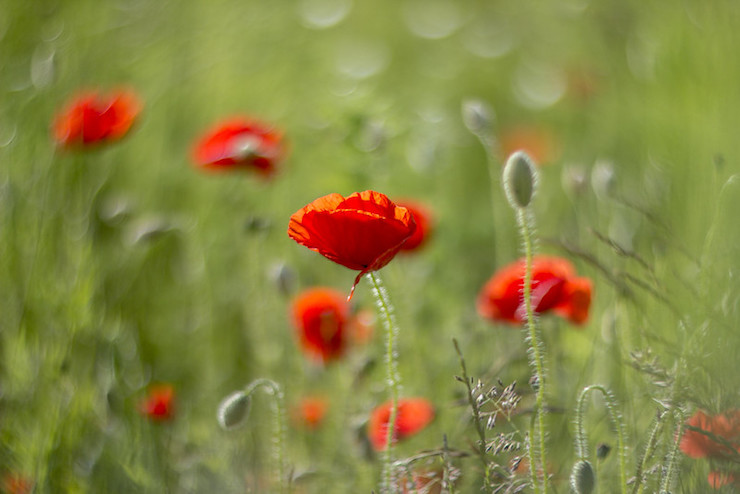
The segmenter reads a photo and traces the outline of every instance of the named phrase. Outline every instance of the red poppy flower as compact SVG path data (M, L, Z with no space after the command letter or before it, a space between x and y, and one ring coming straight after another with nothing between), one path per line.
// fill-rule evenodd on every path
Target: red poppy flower
M416 434L426 427L434 419L435 412L431 403L423 398L408 398L399 400L394 433L392 438L394 442ZM368 424L368 437L375 451L385 450L386 446L388 426L393 402L388 401L372 411Z
M538 256L533 259L531 300L534 312L540 314L551 310L577 324L583 324L587 319L590 306L592 288L590 279L576 277L574 267L566 260L558 257ZM492 320L520 324L526 321L526 311L522 293L523 289L525 269L525 260L521 259L498 270L482 289L477 299L477 308L480 315Z
M440 494L442 491L443 479L444 475L442 469L434 469L421 468L408 472L399 479L398 483L399 490L401 494L421 493L428 494Z
M304 291L295 298L292 304L293 323L296 328L301 346L306 353L319 359L324 363L339 358L344 353L347 341L345 331L349 316L349 306L343 294L328 288L316 287Z
M717 490L727 485L740 485L740 480L735 474L728 472L715 471L711 471L708 475L707 480L711 488Z
M681 439L680 448L687 456L694 458L725 458L736 456L740 451L740 410L731 410L715 416L710 416L699 410L685 424L700 429L726 441L730 446L723 444L700 432L687 428Z
M174 417L174 390L172 386L164 384L152 388L145 399L140 403L140 412L153 421L159 422L168 421Z
M396 200L396 204L409 210L416 224L415 232L402 244L401 251L413 251L422 247L428 240L432 232L432 215L430 210L425 206L414 201L408 200Z
M195 163L207 170L230 170L235 169L254 170L266 177L273 175L276 170L276 165L283 158L284 150L282 135L271 127L258 121L237 117L218 124L204 135L194 148L193 157Z
M316 396L306 396L292 409L292 416L293 422L296 426L311 429L317 429L324 421L328 408L328 402L324 397Z
M292 215L289 222L288 235L297 242L341 265L360 272L356 278L352 290L364 274L381 268L391 261L401 248L403 244L415 231L416 225L410 213L406 208L397 206L386 195L373 191L355 192L346 198L336 193L319 198Z
M56 116L53 126L53 137L61 145L68 148L89 146L99 143L120 139L128 132L141 110L141 102L131 90L119 90L108 94L102 94L98 92L91 92L83 93L74 98L61 113Z

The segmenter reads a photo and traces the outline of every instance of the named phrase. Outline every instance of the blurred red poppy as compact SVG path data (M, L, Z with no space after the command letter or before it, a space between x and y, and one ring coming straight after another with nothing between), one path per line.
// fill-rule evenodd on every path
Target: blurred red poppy
M349 316L349 306L344 296L339 292L328 288L316 287L304 291L293 300L292 307L293 321L298 334L300 345L307 354L320 360L325 363L343 356L347 342L345 331Z
M295 426L310 429L316 429L321 426L325 418L328 408L328 402L324 397L318 396L307 396L302 399L293 407L291 415Z
M53 137L61 146L69 148L90 146L95 144L119 139L126 135L140 113L142 106L138 98L130 89L115 90L108 94L92 91L82 93L73 98L62 112L56 116L53 125Z
M734 473L718 471L711 471L708 475L707 480L711 488L716 490L720 489L725 486L729 485L733 485L737 486L740 485L740 480Z
M2 492L6 494L30 494L32 491L35 483L29 478L16 474L9 473L4 476L2 484Z
M288 231L289 236L299 243L337 263L354 270L360 271L354 282L353 289L365 273L383 268L401 249L403 243L415 232L416 226L410 211L393 203L386 195L373 191L355 192L346 198L339 194L333 193L315 200L291 216Z
M402 199L395 201L396 205L409 209L416 224L415 232L402 244L401 251L413 251L422 247L428 240L432 233L432 213L426 206L411 200Z
M420 493L427 494L441 494L444 477L443 471L439 469L418 468L410 472L406 472L398 481L400 494Z
M416 434L422 430L433 420L435 413L432 403L423 398L405 398L398 401L398 409L393 437L394 443L400 440ZM387 435L391 412L392 402L388 401L372 411L368 424L368 436L373 448L377 451L384 450L387 445Z
M140 412L153 421L158 422L162 422L170 420L174 417L174 390L172 386L167 384L163 384L151 388L146 398L140 404Z
M586 278L576 277L574 268L566 259L548 256L538 256L533 259L531 299L534 312L540 314L551 310L575 324L582 324L587 320L591 301L592 287L591 281ZM498 270L483 287L477 299L477 309L480 315L491 320L520 324L526 321L526 311L522 293L523 289L525 269L525 260L522 258Z
M740 452L740 410L730 410L718 415L711 416L699 410L685 423L689 426L704 431L726 441L726 445L717 441L709 436L698 431L687 428L681 438L680 449L688 456L694 458L725 458L736 457Z
M549 164L555 161L559 158L560 152L559 145L554 135L548 129L534 126L518 126L503 130L500 136L500 143L501 151L503 156L509 156L515 152L521 150L525 151L533 160L538 165L544 165Z
M283 157L285 153L282 134L267 124L246 118L236 117L220 123L210 130L199 140L194 149L193 158L196 164L205 169L212 170L231 170L235 169L254 170L264 177L272 176L277 168L277 164Z

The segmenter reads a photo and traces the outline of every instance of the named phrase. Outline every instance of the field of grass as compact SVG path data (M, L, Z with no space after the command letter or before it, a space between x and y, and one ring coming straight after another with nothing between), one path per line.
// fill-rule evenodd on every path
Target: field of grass
M581 492L710 492L709 472L722 472L724 493L740 489L740 406L736 353L740 350L740 9L734 1L482 1L479 0L0 0L0 488L10 493L230 493L569 492L572 466L587 459L596 474L596 489ZM351 303L353 313L374 314L368 340L353 343L325 366L300 346L291 310L295 298L311 287L330 287L348 295L357 272L332 262L288 238L289 217L319 196L371 190L425 204L433 216L433 233L422 249L400 254L379 272L398 321L396 349L402 397L422 397L434 406L434 421L412 437L400 440L391 451L400 475L407 463L409 471L438 472L430 486L381 486L384 452L375 451L367 438L371 410L389 399L383 312L377 312L369 275L358 284ZM506 201L500 174L509 153L523 147L538 162L538 189L530 207L537 253L566 258L593 283L588 320L579 326L548 312L537 319L544 364L544 407L539 407L525 328L484 318L475 309L481 287L499 269L524 255L515 209ZM269 123L283 135L286 152L268 179L250 169L212 173L193 163L193 147L215 124L238 115ZM126 136L91 146L64 146L53 139L52 124L80 91L129 89L137 95L143 108ZM224 431L216 413L223 398L259 379L269 379L281 388L285 407L283 454L275 458L275 396L260 389L243 426ZM516 382L517 405L498 414L497 421L475 420L463 373L473 381L473 401L484 415L502 406L500 396L475 398ZM596 389L584 399L581 417L589 452L579 451L575 441L580 393L590 384L605 387L614 401L610 407ZM529 471L527 444L541 417L547 461ZM152 390L172 389L172 409L148 414L143 403ZM317 423L307 423L298 406L305 397L321 397L327 412ZM706 435L683 424L698 411L724 419ZM694 434L717 453L689 456L681 435ZM610 413L617 415L623 431L623 451ZM492 448L481 453L481 433Z

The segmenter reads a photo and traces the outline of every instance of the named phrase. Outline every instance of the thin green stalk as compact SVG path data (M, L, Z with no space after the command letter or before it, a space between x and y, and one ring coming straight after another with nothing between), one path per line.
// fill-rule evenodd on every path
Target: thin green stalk
M647 463L651 457L657 443L658 436L663 424L662 418L666 413L660 413L655 419L642 457L638 464L638 468L635 477L635 483L632 492L634 494L641 494L643 490L645 478L645 472L647 468Z
M524 243L526 265L523 292L525 306L527 317L527 337L529 344L537 382L536 399L537 430L539 443L537 448L530 448L530 467L533 471L533 476L536 468L533 451L539 448L539 463L543 469L543 493L547 493L546 453L545 448L545 427L544 423L545 403L545 382L543 358L536 328L536 321L531 299L533 253L532 236L525 208L517 208L517 219L519 223ZM535 492L539 492L536 485ZM531 437L530 442L535 441Z
M595 390L601 392L604 397L611 420L617 432L618 448L618 453L620 465L620 486L622 494L627 494L626 459L626 453L624 441L624 434L622 421L617 406L616 401L610 391L605 387L601 385L590 385L582 390L578 400L576 411L576 448L579 459L587 459L588 454L587 439L583 425L583 419L586 397L590 392Z
M284 453L285 421L285 414L284 395L279 385L275 382L266 378L259 378L252 382L244 391L248 397L259 387L264 387L273 398L271 406L272 407L274 422L273 451L276 463L276 475L278 484L280 487L280 492L288 492L288 483L286 473Z
M394 448L393 439L398 412L398 404L401 384L397 364L397 351L395 347L395 339L398 332L392 307L387 292L383 286L380 276L374 272L369 272L370 278L373 284L373 290L379 310L382 316L386 334L386 365L387 383L390 388L391 400L391 409L386 438L386 447L383 458L383 467L381 488L383 492L390 492L394 490L392 481L393 473L393 452Z
M668 465L667 470L662 480L659 492L662 493L668 493L672 481L673 473L677 460L680 443L684 432L684 424L685 418L683 414L680 410L674 410L674 414L677 420L677 431L675 435L675 439L668 458Z

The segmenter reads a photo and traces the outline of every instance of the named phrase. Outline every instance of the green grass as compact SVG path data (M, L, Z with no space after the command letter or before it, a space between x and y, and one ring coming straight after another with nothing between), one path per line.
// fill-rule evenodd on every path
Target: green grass
M560 142L560 157L540 169L540 188L534 201L539 251L569 258L595 285L590 321L580 329L548 315L540 320L548 378L547 404L557 410L546 416L550 491L567 493L570 470L576 460L574 412L582 388L601 383L613 392L625 422L628 476L634 475L657 412L667 408L648 467L645 492L656 492L680 422L697 408L718 412L738 406L736 366L740 246L738 223L740 142L738 9L733 2L475 2L355 1L345 20L325 29L309 28L303 12L319 1L114 2L1 0L0 5L0 385L0 475L17 474L33 479L35 492L265 492L272 472L269 396L256 394L247 426L228 434L218 427L215 410L223 397L261 377L281 384L289 407L305 394L324 393L330 400L328 420L315 432L288 427L285 457L296 478L295 492L378 492L381 462L369 450L362 427L371 409L387 399L380 318L371 342L325 368L308 363L297 345L289 315L290 298L300 289L322 284L347 292L356 274L295 244L285 233L290 215L318 196L369 189L428 202L436 216L435 236L423 252L394 259L382 272L400 325L398 345L404 396L426 396L438 409L433 425L396 447L397 459L444 446L469 455L450 460L462 473L456 492L479 492L484 473L474 450L477 437L452 339L458 339L469 375L490 385L517 381L525 411L535 405L522 333L481 319L475 312L476 293L496 269L522 255L515 217L499 185L491 186L485 149L464 126L459 108L465 99L478 98L495 108L494 134L523 123L548 128ZM291 151L274 181L247 174L204 175L189 162L193 142L217 120L242 113L276 123L284 132ZM59 152L48 133L54 115L78 88L133 86L145 104L141 118L125 140L89 151ZM557 83L585 76L594 88L586 97L568 89L554 104L536 107L521 92L543 81L526 77L537 66L554 68ZM137 409L151 383L172 383L176 393L176 416L170 423L150 423ZM679 455L670 492L706 492L708 470L725 465ZM617 444L602 399L589 400L584 424L592 453L598 443ZM596 468L599 492L618 492L618 456L615 450ZM452 31L441 39L424 39L413 32L431 28L423 22L437 4L457 9L437 20ZM596 193L589 175L600 159L610 162L614 172L613 194ZM488 436L529 429L530 412L487 431ZM283 264L296 275L290 293L281 292L270 273ZM352 302L359 308L374 308L370 282L362 280ZM564 174L583 169L587 180L577 192L563 185ZM474 54L495 49L503 38L511 49L492 59ZM154 235L137 239L151 220L167 226ZM489 457L505 467L521 450ZM266 222L266 229L248 228L254 218ZM106 213L119 204L124 208L113 219ZM379 70L360 79L356 71Z

